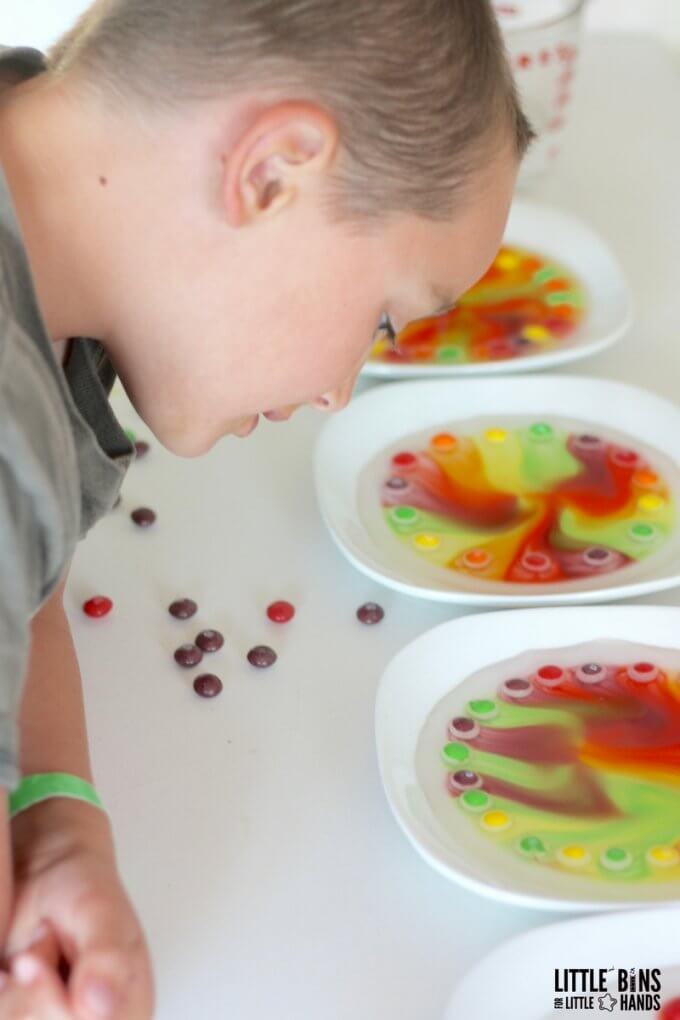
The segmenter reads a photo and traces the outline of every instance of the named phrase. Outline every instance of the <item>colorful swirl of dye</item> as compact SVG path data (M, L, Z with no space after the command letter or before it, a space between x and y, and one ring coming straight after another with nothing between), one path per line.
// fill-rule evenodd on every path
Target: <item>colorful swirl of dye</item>
M680 879L680 673L665 671L650 661L620 664L609 662L578 662L570 666L544 665L530 675L513 675L501 683L494 698L469 701L461 715L450 720L441 751L447 791L480 828L514 853L552 869L607 879L654 881Z
M381 338L372 349L371 360L395 365L433 363L453 365L526 357L555 348L573 335L583 319L586 300L582 285L565 269L553 261L519 248L503 247L485 276L461 298L453 310L441 316L424 318L411 323L399 333L395 347Z
M674 531L676 512L671 487L634 448L613 443L591 432L579 434L544 421L517 428L491 426L473 435L440 432L432 437L426 450L403 450L393 456L379 494L384 516L393 534L416 554L435 565L485 581L537 584L571 581L603 575L642 560L662 547Z

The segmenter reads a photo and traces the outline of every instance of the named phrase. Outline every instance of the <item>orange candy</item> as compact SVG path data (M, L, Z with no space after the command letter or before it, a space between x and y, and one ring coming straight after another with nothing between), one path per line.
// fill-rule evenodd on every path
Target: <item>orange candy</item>
M449 450L454 448L457 444L457 439L452 435L448 433L439 433L432 438L431 443L432 447L438 450Z

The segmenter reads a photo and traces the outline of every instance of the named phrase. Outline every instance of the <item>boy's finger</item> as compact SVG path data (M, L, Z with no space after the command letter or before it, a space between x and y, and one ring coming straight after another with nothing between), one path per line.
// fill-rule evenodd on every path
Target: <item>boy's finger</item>
M70 1020L64 987L54 972L40 958L29 953L17 954L13 961L10 974L0 973L0 1016L5 1020L24 1020L28 1017L38 1017L42 1020Z
M9 939L5 951L5 958L9 963L21 952L25 952L29 950L31 954L41 959L49 967L56 969L60 955L60 948L57 936L51 925L47 922L41 922L32 937L21 941Z
M68 986L68 997L72 1012L77 1020L150 1020L153 1007L153 989L146 946L140 929L128 913L110 909L106 901L75 912L69 925L69 961L71 968Z

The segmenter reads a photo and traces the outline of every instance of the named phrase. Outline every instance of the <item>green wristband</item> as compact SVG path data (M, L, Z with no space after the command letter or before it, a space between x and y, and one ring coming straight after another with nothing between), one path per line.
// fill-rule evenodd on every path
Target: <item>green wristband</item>
M16 788L9 796L9 814L10 818L33 805L52 797L66 797L86 801L104 810L101 800L91 784L79 777L70 774L56 772L31 775L24 777Z

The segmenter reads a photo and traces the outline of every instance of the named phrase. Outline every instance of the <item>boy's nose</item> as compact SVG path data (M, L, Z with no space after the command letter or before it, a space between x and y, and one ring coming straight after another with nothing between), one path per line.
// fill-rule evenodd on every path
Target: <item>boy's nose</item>
M333 413L341 410L346 407L350 400L359 372L357 371L344 383L340 386L326 393L314 402L314 406L320 410L329 413Z

